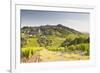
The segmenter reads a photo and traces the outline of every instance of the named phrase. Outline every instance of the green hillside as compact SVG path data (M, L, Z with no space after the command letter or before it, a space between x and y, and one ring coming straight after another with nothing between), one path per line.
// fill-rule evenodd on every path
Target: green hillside
M64 26L60 24L56 25L47 25L35 27L30 27L26 26L21 28L21 61L24 62L33 62L34 58L33 58L34 56L37 60L37 57L39 57L38 61L40 62L52 60L53 61L57 61L55 60L60 61L57 59L66 60L71 60L88 59L89 57L89 35L88 33L84 33L80 32L68 27ZM63 57L67 54L71 54L69 55L76 54L79 56L74 56L72 59L72 55L70 59L69 59L65 57ZM44 58L44 51L48 52L47 57L46 54ZM54 54L56 57L54 58L53 59ZM60 56L57 54L61 54ZM47 58L50 57L50 59ZM57 56L59 58L56 58ZM42 56L41 54L42 52ZM68 55L67 56L68 58Z

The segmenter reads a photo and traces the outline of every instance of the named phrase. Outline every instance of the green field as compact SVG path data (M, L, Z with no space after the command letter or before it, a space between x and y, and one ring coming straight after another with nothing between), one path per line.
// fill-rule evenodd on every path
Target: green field
M21 28L21 49L20 47L21 51L21 63L28 63L41 62L58 61L66 61L83 60L88 60L89 58L89 53L90 55L89 50L90 48L89 41L90 43L89 38L89 34L87 33L81 33L72 29L63 27L58 28L58 25L57 27L51 26L53 27L49 27L45 26L41 28L41 31L42 32L38 32L38 31L40 28L39 26L39 28L25 27ZM29 33L30 32L32 33Z

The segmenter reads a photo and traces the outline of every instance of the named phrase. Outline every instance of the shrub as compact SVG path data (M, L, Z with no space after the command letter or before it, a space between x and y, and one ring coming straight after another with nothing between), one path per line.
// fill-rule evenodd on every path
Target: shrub
M52 44L52 40L50 40L45 36L41 35L38 39L37 42L39 43L40 47L45 47L53 45Z
M77 48L73 45L72 45L68 47L68 50L73 51Z
M73 36L74 38L68 37L66 39L61 45L61 47L69 46L74 45L80 44L83 43L89 43L89 36L83 35L76 36L75 34L75 38L74 36L73 34Z
M21 57L25 57L28 58L29 56L29 49L25 48L21 48Z
M26 48L21 48L21 57L25 57L28 58L32 56L36 51L39 51L45 48L41 47L28 47Z

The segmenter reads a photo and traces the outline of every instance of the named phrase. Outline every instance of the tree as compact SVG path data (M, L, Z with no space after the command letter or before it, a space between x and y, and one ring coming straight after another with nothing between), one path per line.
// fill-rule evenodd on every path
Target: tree
M42 35L38 38L37 42L38 42L40 46L45 47L53 45L52 44L52 40L47 39L47 37Z

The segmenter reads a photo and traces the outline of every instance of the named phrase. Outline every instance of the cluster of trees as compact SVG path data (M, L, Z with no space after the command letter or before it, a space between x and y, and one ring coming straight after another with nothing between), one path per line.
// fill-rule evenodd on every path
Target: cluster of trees
M60 46L65 48L65 51L77 53L85 55L89 55L89 45L90 39L89 41L89 36L84 35L80 35L78 36L74 37L76 36L72 36L75 38L69 37L71 38L66 38L66 40L61 44L62 45Z
M80 43L80 44L68 46L69 47L65 47L66 51L76 53L78 53L82 55L89 55L89 43Z
M45 47L53 45L52 44L52 40L49 40L46 36L42 35L38 38L37 42L39 43L40 47Z
M81 43L83 44L72 45L67 47L68 46L64 47L57 47L59 48L55 47L51 46L52 47L48 46L47 45L47 49L50 51L58 51L63 53L67 52L68 53L75 53L83 55L89 55L89 44L85 43Z
M52 46L52 43L53 41L49 39L45 36L44 37L43 35L39 37L37 41L39 43L40 47L44 47L49 50L52 51L58 51L63 52L74 53L78 53L84 55L89 55L89 35L88 37L84 35L77 36L73 35L71 38L71 36L66 38L66 40L62 43L61 44L59 47Z
M61 45L61 47L70 46L70 45L74 45L82 43L89 43L89 37L85 37L79 36L75 38L73 39L74 38L70 39L72 38L66 38L66 39Z
M42 35L53 35L62 37L66 37L66 35L73 34L81 34L81 33L75 30L65 26L61 24L53 25L48 25L47 23L47 25L35 27L30 27L26 26L22 28L21 29L21 33L23 33L29 35L36 35L37 36L41 34Z

